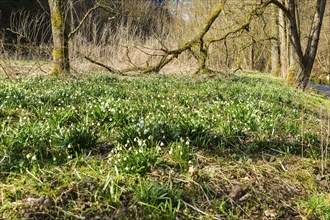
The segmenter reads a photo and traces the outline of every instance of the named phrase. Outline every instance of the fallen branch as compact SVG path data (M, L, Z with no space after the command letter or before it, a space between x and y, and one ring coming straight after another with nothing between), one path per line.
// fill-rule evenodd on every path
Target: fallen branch
M211 13L208 19L206 20L204 25L195 37L189 41L185 43L180 47L176 49L170 50L163 45L163 48L160 50L163 54L151 55L149 56L155 56L160 57L159 61L154 65L150 66L148 63L146 67L139 67L136 65L132 65L135 67L122 70L117 70L113 68L96 61L86 56L84 56L87 60L108 70L113 73L122 74L128 72L134 71L139 72L143 74L153 73L157 73L168 64L184 52L188 51L192 53L194 58L199 61L199 65L193 76L197 76L201 72L206 75L210 76L214 75L211 70L207 68L206 63L208 59L208 55L210 44L225 40L231 35L243 32L249 30L249 26L252 21L254 17L262 15L267 6L270 4L271 0L269 0L257 5L249 14L241 25L233 29L228 31L223 35L219 37L212 38L208 38L204 39L206 35L220 14L224 9L224 1L221 1L217 6Z
M109 71L109 72L117 74L122 75L122 73L120 71L113 68L104 64L93 59L86 55L80 53L85 59L92 63L102 67Z
M11 77L2 64L0 62L0 66L3 70L8 79L12 82L13 82L13 81Z

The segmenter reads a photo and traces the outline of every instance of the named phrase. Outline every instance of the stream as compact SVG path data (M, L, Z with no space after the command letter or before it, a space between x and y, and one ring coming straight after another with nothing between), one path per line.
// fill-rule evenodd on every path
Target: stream
M313 83L309 84L309 87L311 87L318 90L319 93L324 95L328 97L329 100L330 98L330 85L322 84L311 84Z

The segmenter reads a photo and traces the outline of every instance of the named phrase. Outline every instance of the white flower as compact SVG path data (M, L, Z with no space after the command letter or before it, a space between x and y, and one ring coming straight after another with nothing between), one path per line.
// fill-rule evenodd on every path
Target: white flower
M36 156L35 155L30 159L33 161L37 160Z

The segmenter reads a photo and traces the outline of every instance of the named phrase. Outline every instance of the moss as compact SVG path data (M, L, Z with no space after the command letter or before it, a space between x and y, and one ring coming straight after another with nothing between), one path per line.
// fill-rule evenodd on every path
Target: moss
M297 69L295 65L293 65L289 67L287 74L286 80L289 85L294 85L295 83L295 81L297 73Z
M220 12L224 9L224 3L219 3L221 4L218 4L216 9L215 10L211 12L210 16L211 18L216 17L218 16Z
M291 180L297 184L299 184L304 187L307 191L317 191L317 185L315 180L311 175L310 173L305 170L296 171L295 169L295 171L291 171L287 173L288 177L290 177Z
M56 48L54 48L53 52L53 56L55 60L58 60L63 58L63 54L61 50Z
M61 71L60 70L57 66L54 66L51 72L52 75L59 75Z
M63 21L60 9L58 8L60 7L55 7L52 11L52 22L54 26L55 27L57 28L55 29L61 29L63 26ZM60 4L59 2L56 4Z

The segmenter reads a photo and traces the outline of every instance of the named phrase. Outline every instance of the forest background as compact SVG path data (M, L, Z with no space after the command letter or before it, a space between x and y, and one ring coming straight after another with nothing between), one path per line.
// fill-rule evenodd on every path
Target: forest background
M149 1L145 0L107 1L94 1L72 0L65 1L64 8L65 32L74 32L69 40L69 54L71 74L77 73L88 70L108 70L119 73L133 71L149 70L153 66L159 64L166 53L180 47L195 38L220 1L209 0L205 1ZM177 72L189 74L197 73L201 70L202 50L207 50L207 57L204 62L208 73L221 74L240 69L270 72L277 76L284 77L290 84L295 84L299 69L299 61L295 52L294 43L290 39L291 32L289 20L285 17L285 13L274 5L269 5L263 10L255 11L259 3L252 1L240 1L233 0L224 2L224 7L206 34L207 39L215 39L213 43L203 44L207 49L196 44L179 54L175 54L168 63L160 68L145 72ZM2 71L10 77L16 74L43 72L51 72L49 63L52 59L53 46L49 2L45 0L14 1L2 0L0 4L1 11L0 15L1 57L7 61L2 64ZM317 51L311 77L314 82L329 83L330 61L329 19L330 13L329 7L326 7ZM278 1L288 6L289 2L295 2L295 16L302 51L306 49L311 32L312 21L319 1ZM28 60L34 61L25 67L12 64L12 60ZM94 7L102 3L102 7Z

